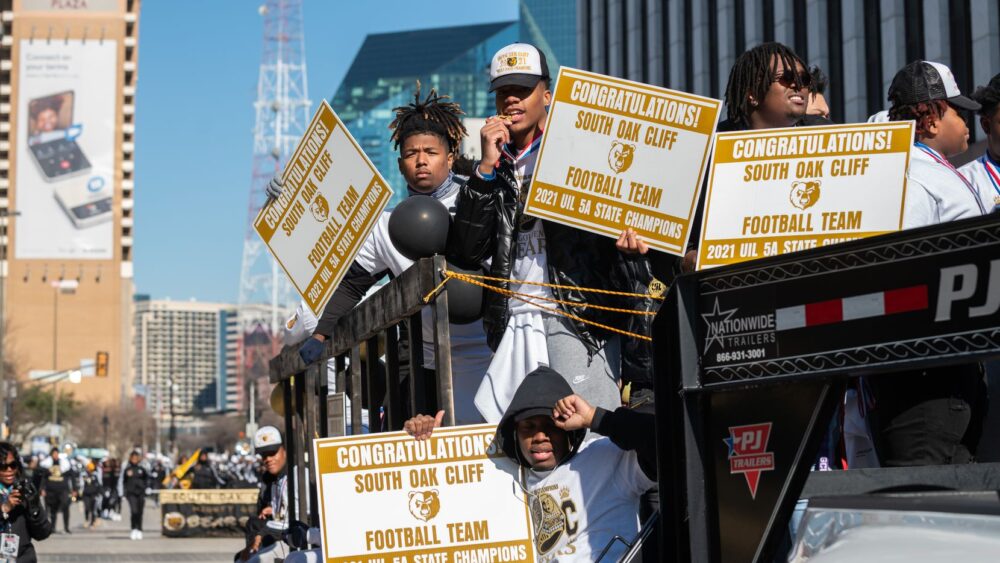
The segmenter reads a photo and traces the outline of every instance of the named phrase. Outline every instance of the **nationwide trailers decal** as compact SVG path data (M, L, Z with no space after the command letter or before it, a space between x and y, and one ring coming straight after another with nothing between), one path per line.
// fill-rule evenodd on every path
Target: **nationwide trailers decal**
M822 260L804 260L800 263L771 265L702 280L698 329L701 345L701 363L706 384L742 379L820 372L930 356L950 356L985 353L999 335L994 327L1000 308L1000 243L982 231L973 236L918 241L923 254L913 255L914 242L896 249L891 243L847 252Z

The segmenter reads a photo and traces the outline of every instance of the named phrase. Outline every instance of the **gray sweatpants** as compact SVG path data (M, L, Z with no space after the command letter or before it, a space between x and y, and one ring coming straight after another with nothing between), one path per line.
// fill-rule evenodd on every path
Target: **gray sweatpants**
M550 367L561 374L568 382L576 394L582 397L593 406L598 406L608 410L613 410L621 406L621 394L618 384L620 377L620 340L617 334L607 340L604 347L594 356L590 357L586 347L577 337L571 326L571 320L560 315L545 315L545 328Z

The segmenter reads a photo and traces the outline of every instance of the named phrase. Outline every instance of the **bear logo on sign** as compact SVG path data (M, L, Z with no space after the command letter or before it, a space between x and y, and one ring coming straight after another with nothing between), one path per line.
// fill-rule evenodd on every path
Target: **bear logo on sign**
M322 223L326 221L329 215L330 208L327 199L319 193L310 205L310 210L315 220Z
M435 517L438 513L440 509L440 502L437 489L433 489L428 491L410 491L408 495L409 499L408 506L410 513L417 519L425 522Z
M634 156L635 145L621 142L616 140L612 144L608 159L609 164L612 170L616 173L620 173L626 171L632 164Z
M813 181L797 181L792 184L790 195L790 200L793 206L799 209L804 210L812 206L818 201L820 194L820 181L817 180Z

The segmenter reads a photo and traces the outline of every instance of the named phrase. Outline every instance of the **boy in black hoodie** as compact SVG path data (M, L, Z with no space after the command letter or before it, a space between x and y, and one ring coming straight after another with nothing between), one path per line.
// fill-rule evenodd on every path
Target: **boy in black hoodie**
M538 558L542 562L594 560L616 534L629 539L637 534L639 527L638 509L640 495L653 486L656 475L655 444L652 439L653 415L623 408L610 411L592 406L572 392L571 387L558 372L543 366L530 373L519 386L497 429L498 439L505 454L522 466L521 483L528 495ZM436 417L421 415L408 420L403 428L418 440L426 439L440 423L443 411ZM625 547L617 542L605 560L614 561L624 553ZM588 428L604 436L587 435Z

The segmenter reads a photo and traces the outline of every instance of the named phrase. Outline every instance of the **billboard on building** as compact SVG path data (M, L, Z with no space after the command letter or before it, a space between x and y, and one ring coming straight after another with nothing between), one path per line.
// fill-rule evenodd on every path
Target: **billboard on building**
M19 215L16 225L14 257L20 259L113 259L113 212L118 44L113 40L45 40L21 39L18 72L16 158L15 205Z

